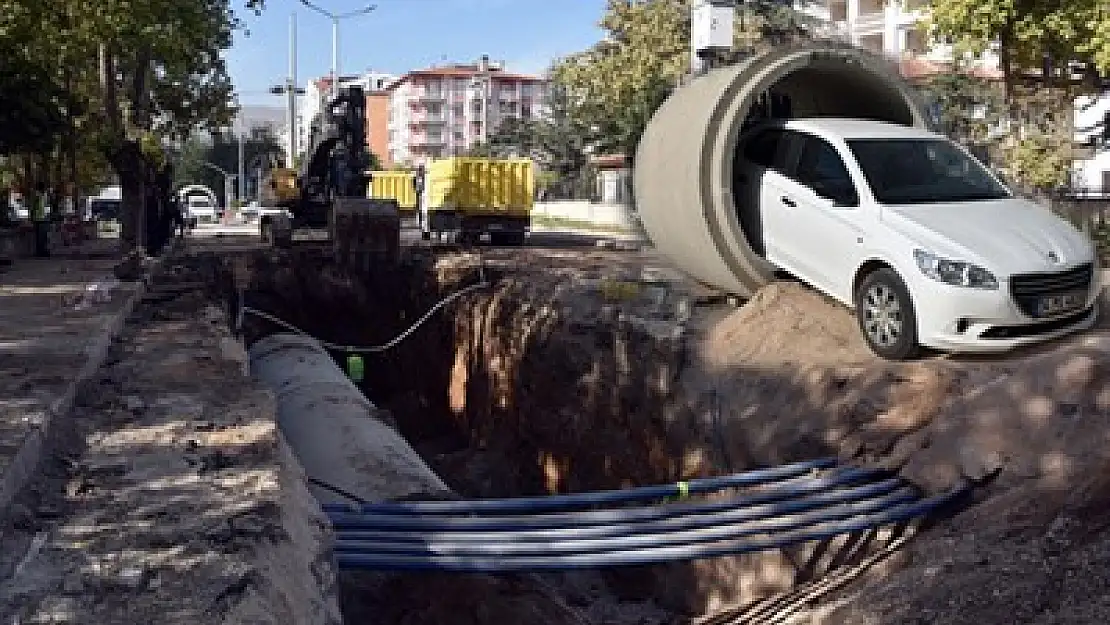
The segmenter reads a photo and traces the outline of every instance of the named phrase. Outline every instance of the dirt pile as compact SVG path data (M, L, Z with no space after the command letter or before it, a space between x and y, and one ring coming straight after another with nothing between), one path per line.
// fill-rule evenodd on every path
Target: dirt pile
M804 286L793 282L774 282L758 291L752 299L736 310L709 315L711 323L706 343L713 348L704 355L712 362L762 364L795 363L849 365L876 361L864 342L854 317L848 309Z
M860 591L848 604L823 616L826 623L980 623L1095 624L1110 621L1110 477L1110 345L1105 338L1095 338L1028 361L1004 379L982 386L954 402L901 447L909 452L903 472L925 484L940 485L960 474L982 480L976 505L947 521L910 545L908 567Z

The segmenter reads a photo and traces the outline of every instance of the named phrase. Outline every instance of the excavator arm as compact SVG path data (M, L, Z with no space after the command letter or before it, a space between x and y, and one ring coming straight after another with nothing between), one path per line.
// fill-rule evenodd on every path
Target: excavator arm
M337 257L342 262L364 267L382 257L395 258L399 249L400 214L396 200L371 199L367 198L370 179L371 156L367 143L365 92L358 85L340 88L336 97L329 101L312 122L309 143L297 174L298 198L288 206L293 218L273 229L274 243L280 245L291 243L292 231L295 227L328 228Z

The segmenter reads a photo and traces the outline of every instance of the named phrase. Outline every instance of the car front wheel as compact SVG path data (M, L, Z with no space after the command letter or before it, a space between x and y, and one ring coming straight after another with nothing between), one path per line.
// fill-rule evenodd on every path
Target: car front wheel
M871 350L882 358L890 360L904 360L912 358L918 353L917 322L912 300L904 282L892 268L881 268L867 275L860 283L855 293L856 313L863 336Z

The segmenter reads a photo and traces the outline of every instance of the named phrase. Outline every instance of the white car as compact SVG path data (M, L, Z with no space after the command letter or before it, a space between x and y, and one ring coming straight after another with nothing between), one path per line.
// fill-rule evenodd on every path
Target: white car
M1045 208L1018 197L967 151L940 135L906 126L864 120L822 118L770 123L746 133L738 148L737 193L747 193L761 224L740 215L754 249L772 263L855 310L865 340L876 354L888 359L911 358L920 346L951 351L995 352L1050 339L1091 326L1095 320L1099 283L1095 249L1090 239Z

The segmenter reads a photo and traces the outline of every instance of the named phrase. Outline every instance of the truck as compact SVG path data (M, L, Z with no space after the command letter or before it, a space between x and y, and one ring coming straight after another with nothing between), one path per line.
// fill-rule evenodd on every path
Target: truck
M414 187L417 191L418 205L417 212L422 238L465 243L477 242L482 235L489 235L491 243L498 245L520 245L524 243L530 224L535 194L535 179L533 161L522 158L491 158L451 157L432 160L414 171Z
M377 170L372 172L368 192L370 197L374 199L393 199L397 201L399 210L402 216L411 217L416 215L418 201L416 187L415 172L408 170Z
M264 177L261 196L262 204L284 210L260 217L260 234L278 248L292 246L294 231L300 229L325 230L332 243L337 260L344 264L353 263L363 267L375 259L396 259L399 253L400 237L400 214L397 200L389 198L379 199L368 197L370 154L366 139L366 97L360 85L350 85L340 89L313 120L307 149L299 167L273 167Z

